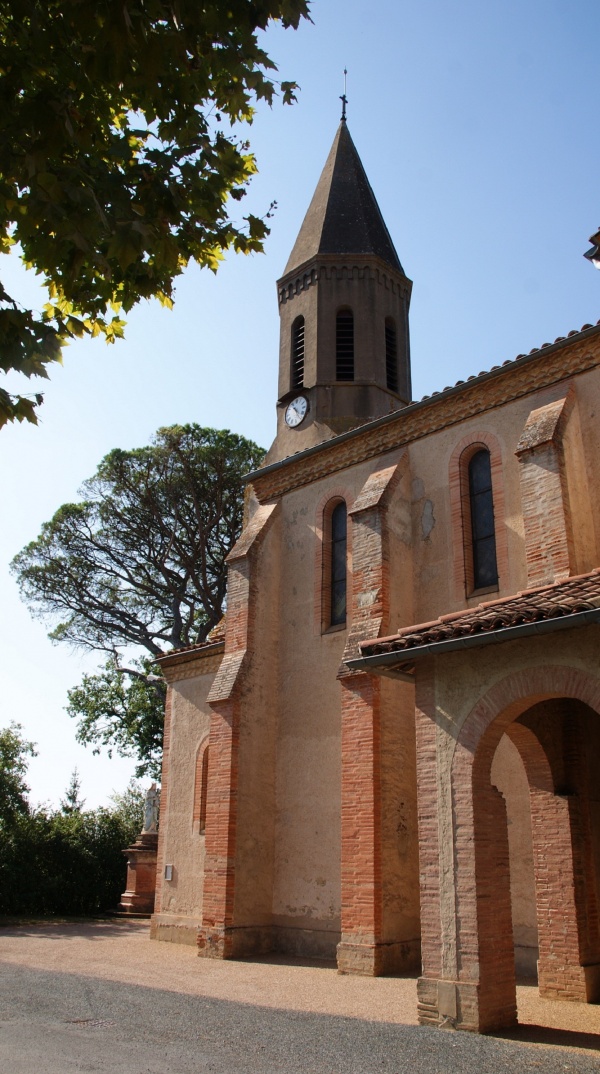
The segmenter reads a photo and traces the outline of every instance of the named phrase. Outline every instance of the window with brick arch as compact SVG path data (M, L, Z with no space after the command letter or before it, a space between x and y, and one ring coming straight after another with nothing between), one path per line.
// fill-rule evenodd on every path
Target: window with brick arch
M344 501L339 501L333 508L330 517L329 594L329 625L334 626L346 624L347 588L347 509Z
M303 316L299 316L294 321L292 326L291 347L291 389L304 387L305 338L305 321Z
M498 582L495 527L490 452L485 448L481 448L473 453L468 462L467 474L468 480L468 503L470 518L471 555L472 563L472 590L495 587Z
M337 313L336 320L336 381L354 381L354 319L352 309L342 309Z
M206 826L206 818L209 748L207 739L198 750L196 758L193 816L193 828L200 834L204 834Z
M397 340L396 325L392 318L386 318L385 323L385 352L386 374L386 385L389 390L398 393L398 372L397 349Z

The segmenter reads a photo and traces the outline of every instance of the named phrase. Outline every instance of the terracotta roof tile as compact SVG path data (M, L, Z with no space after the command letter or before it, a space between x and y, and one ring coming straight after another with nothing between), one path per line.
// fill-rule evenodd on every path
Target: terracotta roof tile
M196 653L213 647L224 642L225 638L225 616L220 621L210 632L204 642L200 642L169 650L156 658L155 662L160 663L164 660Z
M496 599L462 611L441 616L436 620L403 628L396 635L362 643L359 648L364 656L378 655L395 652L400 653L437 642L491 632L510 627L568 616L600 607L600 568L589 573L552 585L521 592L509 598Z
M466 381L462 379L457 381L453 386L447 386L441 391L434 391L429 395L425 395L421 398L421 402L442 394L447 391L478 379L502 367L498 365L494 365L488 370L484 370L479 373L468 376ZM540 347L534 347L530 350L529 355L535 354L541 350L564 341L564 340L596 326L600 326L600 320L598 320L595 326L589 323L584 324L580 329L572 330L566 336L557 336L553 343L547 342L543 343ZM508 359L502 362L502 366L512 365L528 355L520 353L513 359Z

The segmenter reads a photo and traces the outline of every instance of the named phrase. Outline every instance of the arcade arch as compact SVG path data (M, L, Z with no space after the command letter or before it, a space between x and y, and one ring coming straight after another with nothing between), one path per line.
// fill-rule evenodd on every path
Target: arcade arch
M592 1002L600 1000L600 931L598 921L600 886L600 791L596 788L600 745L600 681L569 666L528 669L505 678L485 694L464 721L449 759L448 786L451 802L452 854L445 869L453 874L453 896L451 900L441 852L438 877L426 877L422 895L423 945L423 977L420 984L422 1020L427 1021L427 1005L431 1006L431 978L437 976L437 1019L481 1031L513 1024L516 1020L515 958L512 911L522 863L511 851L508 830L516 785L498 765L498 757L508 742L519 752L529 788L531 844L539 951L539 989L543 996ZM438 917L431 904L438 897L439 932L429 926ZM438 830L442 831L449 818L438 815ZM438 813L443 814L444 806L438 794Z

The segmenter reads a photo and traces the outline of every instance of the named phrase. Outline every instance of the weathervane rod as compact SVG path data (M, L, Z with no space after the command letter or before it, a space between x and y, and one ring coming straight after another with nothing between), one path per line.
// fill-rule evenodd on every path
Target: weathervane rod
M346 94L347 82L347 70L348 69L344 68L344 92L340 99L342 102L342 113L341 118L342 122L346 122L346 114L347 98Z

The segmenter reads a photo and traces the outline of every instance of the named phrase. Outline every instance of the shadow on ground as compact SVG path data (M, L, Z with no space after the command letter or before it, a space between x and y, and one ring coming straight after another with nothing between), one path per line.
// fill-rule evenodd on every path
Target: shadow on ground
M0 962L0 1068L19 1074L43 1069L44 1074L141 1074L164 1074L165 1070L183 1074L394 1074L537 1074L591 1073L600 1071L598 1035L559 1032L528 1026L500 1036L486 1036L323 1014L267 1008L248 1003L171 992L148 985L130 985L79 973L42 971Z

